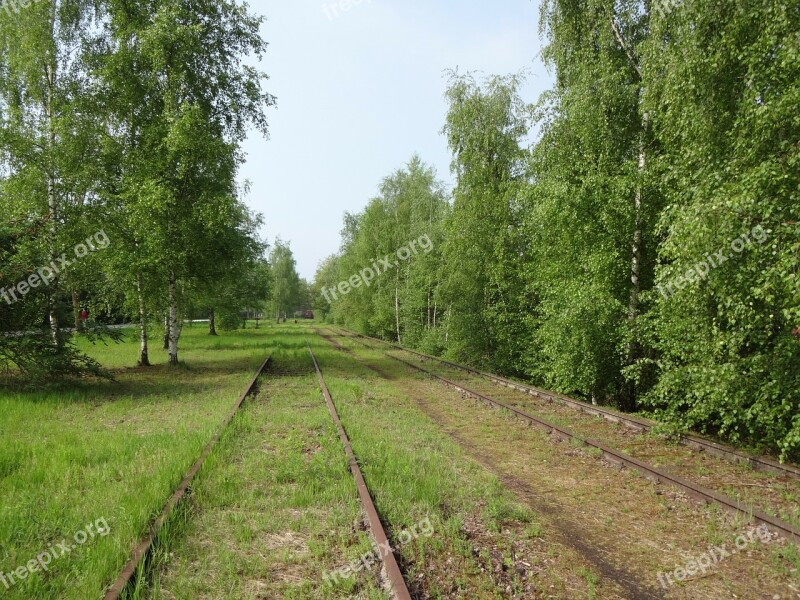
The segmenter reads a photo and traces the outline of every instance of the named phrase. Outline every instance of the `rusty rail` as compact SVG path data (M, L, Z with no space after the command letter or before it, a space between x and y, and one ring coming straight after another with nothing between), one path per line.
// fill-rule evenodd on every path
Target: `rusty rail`
M440 381L444 384L483 402L506 410L536 426L565 440L576 440L585 445L599 450L605 458L618 465L631 467L655 483L666 483L684 491L696 499L706 502L713 502L732 512L766 525L790 541L800 542L800 529L788 523L757 510L749 508L733 499L657 468L593 440L585 439L567 429L526 413L445 378L424 368L390 354L385 354L391 358Z
M271 354L263 362L250 381L247 387L233 406L217 432L204 448L195 463L181 481L173 494L164 506L160 514L150 527L146 535L136 547L117 579L104 596L104 600L118 600L131 581L153 545L160 530L176 507L185 496L189 487L216 443L217 443L245 400L255 390L258 379L271 361Z
M334 402L325 382L321 371L310 345L309 350L316 371L318 380L332 418L337 428L340 439L345 449L360 498L368 519L373 536L379 548L385 570L394 595L397 600L412 600L395 557L391 550L389 542L353 451L349 439L339 418Z
M649 432L654 425L639 417L628 415L582 402L561 394L555 393L462 365L406 348L390 342L348 331L347 337L368 339L417 356L423 359L435 361L450 367L482 377L498 384L550 402L560 403L581 412L603 418L611 422L623 425L640 432ZM790 464L783 464L769 457L751 455L738 450L692 434L682 434L678 441L682 444L695 450L708 453L733 463L749 465L753 469L786 476L800 481L800 467Z

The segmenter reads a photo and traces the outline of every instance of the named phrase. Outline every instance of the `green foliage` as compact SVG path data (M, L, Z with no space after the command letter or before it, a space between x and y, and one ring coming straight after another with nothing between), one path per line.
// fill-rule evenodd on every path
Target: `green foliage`
M242 320L238 312L230 310L225 310L219 313L218 320L219 327L224 331L234 331L239 329L242 324Z
M516 77L494 77L479 85L472 76L461 76L451 73L447 94L450 106L444 130L453 155L452 170L457 177L452 212L445 225L443 284L441 296L447 307L446 321L448 353L455 358L513 373L521 373L527 338L524 323L517 316L531 308L532 299L525 288L519 264L526 251L520 227L522 216L521 194L525 185L525 154L520 144L530 126L530 109L519 97L520 80Z
M646 401L662 417L683 426L717 433L734 441L780 449L784 457L800 455L800 338L791 334L800 322L800 288L797 281L800 250L800 126L796 113L800 95L800 13L790 3L716 2L714 9L691 2L668 19L653 20L656 34L647 45L646 62L652 81L647 98L663 150L656 165L658 179L669 204L660 217L659 280L663 287L719 251L731 257L700 282L670 294L655 294L648 332L660 354L656 362L660 377ZM752 239L738 254L730 245L745 234Z
M278 238L270 254L269 262L271 273L272 303L273 313L277 320L291 316L301 299L301 282L296 269L296 263L289 244L285 243Z
M529 373L553 389L631 408L632 401L623 369L632 362L631 346L636 340L635 317L639 291L651 288L656 256L655 221L663 201L651 188L640 166L640 160L649 160L650 140L639 101L643 85L638 70L638 41L644 37L646 22L639 19L635 2L611 9L606 2L549 1L542 6L543 28L550 38L544 55L557 74L557 87L541 99L538 112L543 134L533 153L531 163L533 185L527 195L525 225L532 249L527 278L539 301L533 344L538 353ZM642 236L638 254L639 288L631 289L633 250L637 233Z
M383 336L415 345L424 343L433 336L444 312L438 292L442 262L441 245L444 238L443 221L449 210L442 184L437 179L435 171L414 155L406 166L383 180L378 197L371 200L362 213L346 216L341 255L327 259L320 266L314 288L317 306L322 308L323 316L370 334ZM337 291L340 282L356 282L347 294ZM390 267L380 264L381 259L389 261ZM357 279L363 275L370 281Z
M661 14L646 0L544 0L540 29L547 42L543 55L556 77L555 89L543 95L533 113L540 137L529 153L522 145L532 125L531 110L519 96L516 77L493 77L481 82L451 73L446 95L450 105L444 130L453 156L452 169L457 179L450 207L444 197L429 224L436 233L436 251L334 300L329 307L324 293L420 232L427 185L414 185L414 163L387 179L362 214L346 215L341 252L321 263L314 287L325 317L357 329L508 374L526 375L542 386L627 409L646 408L664 421L664 429L675 433L690 428L780 453L783 459L800 457L800 124L800 12L795 4L729 0L679 2ZM720 251L730 258L720 265L710 262ZM426 316L432 296L436 319Z
M169 313L171 336L170 361L177 362L180 311L193 304L254 307L266 300L268 282L255 263L266 249L256 234L262 219L246 210L235 182L243 158L240 147L251 127L266 134L266 110L275 100L261 88L267 75L243 62L247 57L261 58L267 47L259 32L262 21L234 2L213 0L135 3L105 2L34 2L19 11L0 11L0 212L26 231L2 249L0 283L13 285L102 228L111 240L110 249L77 262L46 287L0 313L1 331L36 332L48 321L56 359L42 355L42 364L53 364L53 372L69 372L56 363L73 364L79 372L91 371L93 366L62 341L61 329L84 306L140 320L143 358L149 319ZM7 342L6 359L29 373L40 344Z

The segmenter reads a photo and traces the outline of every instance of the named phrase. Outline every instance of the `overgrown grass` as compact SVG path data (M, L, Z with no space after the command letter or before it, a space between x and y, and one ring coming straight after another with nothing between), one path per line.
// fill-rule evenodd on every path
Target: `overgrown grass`
M345 455L316 384L302 334L296 331L281 338L286 346L303 346L275 352L272 370L262 379L260 396L244 407L206 465L191 501L191 515L180 537L161 548L149 591L139 597L164 598L386 598L375 573L364 572L330 586L323 582L324 574L341 566L344 553L362 554L370 549L370 538L361 523L361 510Z
M306 349L276 353L275 371L266 376L258 402L250 402L212 458L192 498L192 513L183 538L159 553L164 558L151 589L150 598L385 598L374 567L328 585L324 574L356 561L371 550L371 541L360 522L358 497L345 455L315 379ZM408 396L317 336L307 336L320 363L382 519L413 591L431 598L504 598L507 584L521 590L524 583L502 575L502 584L491 574L512 558L520 538L537 537L542 533L531 511L518 504L499 482L463 454L413 403ZM426 518L432 527L432 535L422 535ZM402 536L415 529L419 534L409 541ZM301 328L285 334L296 339Z
M388 525L390 537L399 542L401 534L427 518L435 531L432 537L419 536L409 544L398 545L409 581L425 581L425 594L433 598L465 597L476 598L498 598L507 596L505 588L520 589L526 584L502 563L529 534L539 537L541 530L532 511L519 503L496 479L463 453L462 449L440 430L394 382L383 379L341 351L333 351L325 340L315 339L315 349L332 394L382 518ZM498 569L508 572L507 576L492 576Z
M275 351L276 369L261 381L261 396L249 399L208 460L188 499L160 535L153 559L130 596L134 598L345 598L386 598L375 566L328 586L323 575L361 557L372 549L347 461L312 372L305 341L313 345L411 589L432 598L493 598L563 590L557 571L569 571L561 548L555 562L537 517L455 444L415 403L403 381L387 381L301 326L286 324L209 338L202 327L184 330L182 365L177 368L125 369L138 358L133 330L121 346L83 347L116 372L117 382L86 381L69 386L53 383L42 391L5 393L0 398L0 545L0 571L8 573L99 519L111 526L109 535L96 537L6 590L0 586L0 596L11 598L97 599L118 574L132 548L212 434L267 352ZM402 535L428 518L434 532L402 544ZM537 571L536 577L518 576L520 561Z
M201 325L183 330L181 366L172 369L163 364L147 369L125 368L136 363L138 349L133 331L126 331L124 343L92 346L79 339L78 344L107 368L114 370L117 381L52 382L35 391L11 391L0 387L0 572L6 574L9 590L0 579L0 596L5 598L76 599L98 598L118 574L132 547L198 455L269 350L270 340L265 329L242 331L210 339ZM46 572L40 570L22 577L8 575L64 539L71 547L75 534L102 518L111 527L109 535L97 536L51 562ZM153 350L150 358L167 362L160 350Z

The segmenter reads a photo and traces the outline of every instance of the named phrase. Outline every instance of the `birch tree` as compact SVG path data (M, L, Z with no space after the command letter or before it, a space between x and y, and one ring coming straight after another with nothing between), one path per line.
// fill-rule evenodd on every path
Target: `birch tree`
M526 154L520 145L529 127L529 108L521 99L518 92L520 81L518 77L493 77L479 84L471 75L461 76L452 73L447 93L450 105L444 129L453 158L451 169L457 178L452 211L446 225L442 298L447 307L448 350L452 356L478 364L517 371L521 364L524 339L517 314L525 311L529 302L521 286L519 208L520 193L526 183L524 170Z
M555 71L557 87L540 101L542 138L535 148L532 166L533 183L526 222L533 249L529 282L540 301L533 345L539 356L532 374L548 385L595 402L612 402L629 411L637 406L637 387L624 374L647 350L640 347L637 326L642 309L641 293L652 287L657 241L654 224L664 200L653 192L648 173L648 152L653 143L647 111L643 108L642 45L647 38L648 14L645 2L549 0L542 5L542 29L549 42L543 57Z
M649 71L646 102L661 149L654 166L668 204L658 223L663 242L660 247L657 286L652 295L654 311L647 330L658 352L651 362L658 370L658 384L646 398L647 406L673 425L718 434L732 441L778 450L784 458L800 457L800 173L800 123L797 118L800 95L800 16L796 3L719 0L707 5L689 1L662 15L652 16L652 34L643 54Z
M267 134L265 110L275 99L261 89L267 75L243 63L249 55L261 59L267 45L258 32L262 20L247 13L245 8L231 2L199 1L190 6L178 0L171 0L155 5L114 3L116 17L112 22L112 72L110 85L132 100L137 111L119 111L120 129L136 135L133 203L150 227L149 236L165 266L168 362L177 365L180 330L179 281L214 271L217 265L211 250L235 211L237 191L234 180L242 157L238 149L250 125ZM138 97L147 98L145 103L138 103Z
M270 255L269 261L272 275L272 298L273 312L276 318L276 322L280 322L281 318L286 319L289 313L294 309L299 297L299 287L300 279L296 269L296 264L293 254L289 245L278 239L275 243Z
M80 202L86 192L80 171L92 152L94 123L84 104L93 77L84 60L85 32L96 25L94 6L90 2L54 0L34 3L14 10L0 10L0 113L0 157L7 177L3 190L17 201L8 216L39 216L47 226L32 244L36 246L42 264L53 262L79 240L69 240L63 232L70 206ZM56 275L47 287L48 296L47 311L51 338L57 352L63 349L64 342L60 329L59 309L61 300L62 278Z

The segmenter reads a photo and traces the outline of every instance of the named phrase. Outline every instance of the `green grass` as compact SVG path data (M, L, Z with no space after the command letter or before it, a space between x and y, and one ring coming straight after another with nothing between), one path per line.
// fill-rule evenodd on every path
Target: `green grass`
M360 524L358 495L343 450L313 374L309 354L300 348L275 353L275 372L267 373L259 400L250 402L237 418L231 432L217 448L194 492L190 518L184 532L158 554L162 557L145 598L382 598L386 597L374 567L329 586L324 575L358 559L371 549L371 539ZM523 583L508 575L501 585L489 574L509 564L523 542L542 533L530 510L518 504L496 479L472 461L391 382L385 381L316 335L306 335L318 359L380 515L407 579L428 597L504 598L506 584L523 590Z
M140 597L165 598L358 598L383 599L388 597L378 586L376 573L365 571L327 586L323 575L370 551L370 537L361 525L361 511L349 467L335 428L317 388L306 349L279 350L273 358L274 369L298 371L297 375L276 375L269 371L260 384L261 394L241 411L208 462L191 501L191 518L178 538L159 552L160 559L149 589Z
M329 586L323 575L363 556L372 548L345 455L312 372L306 342L314 348L388 534L411 588L431 598L503 598L509 594L566 593L558 573L572 569L563 548L554 551L538 518L433 422L415 401L416 394L435 402L429 391L408 385L407 376L387 381L310 331L306 324L269 325L210 338L202 325L184 329L180 367L126 368L138 359L135 331L128 331L122 345L81 346L114 372L117 381L54 382L36 391L0 392L0 573L10 573L38 554L100 520L109 524L109 535L99 535L9 589L0 588L2 598L98 599L118 574L133 547L214 432L260 362L273 351L275 368L259 381L260 394L248 400L209 457L188 498L161 531L151 560L128 598L386 598L376 566ZM427 519L433 532L403 542L403 535ZM519 577L520 556L537 575ZM402 369L379 362L379 354L365 352L387 370L397 375ZM590 594L596 584L587 576L579 587ZM167 359L159 349L150 358Z
M269 339L264 331L247 330L209 339L201 326L183 329L181 366L172 369L163 364L149 369L125 369L136 362L138 349L133 330L126 330L124 343L92 346L80 339L78 344L116 374L116 382L90 380L60 384L55 382L35 391L0 391L0 573L9 574L62 540L69 541L88 524L103 518L110 528L110 534L93 538L50 564L47 572L37 571L6 589L0 581L0 594L3 598L80 599L99 597L120 571L132 547L198 455L269 350ZM161 351L151 349L151 360L166 361Z
M312 343L341 418L349 436L390 539L398 540L401 532L428 518L436 532L430 537L420 536L410 543L398 546L409 581L422 580L426 582L425 591L432 598L451 597L455 589L463 598L505 598L504 585L516 586L521 584L512 573L503 583L487 575L498 567L489 549L494 548L503 555L515 545L515 531L539 532L534 514L514 498L497 479L473 461L417 407L406 391L392 381L384 380L346 354L333 350L326 341L316 338ZM359 355L380 356L359 350Z

